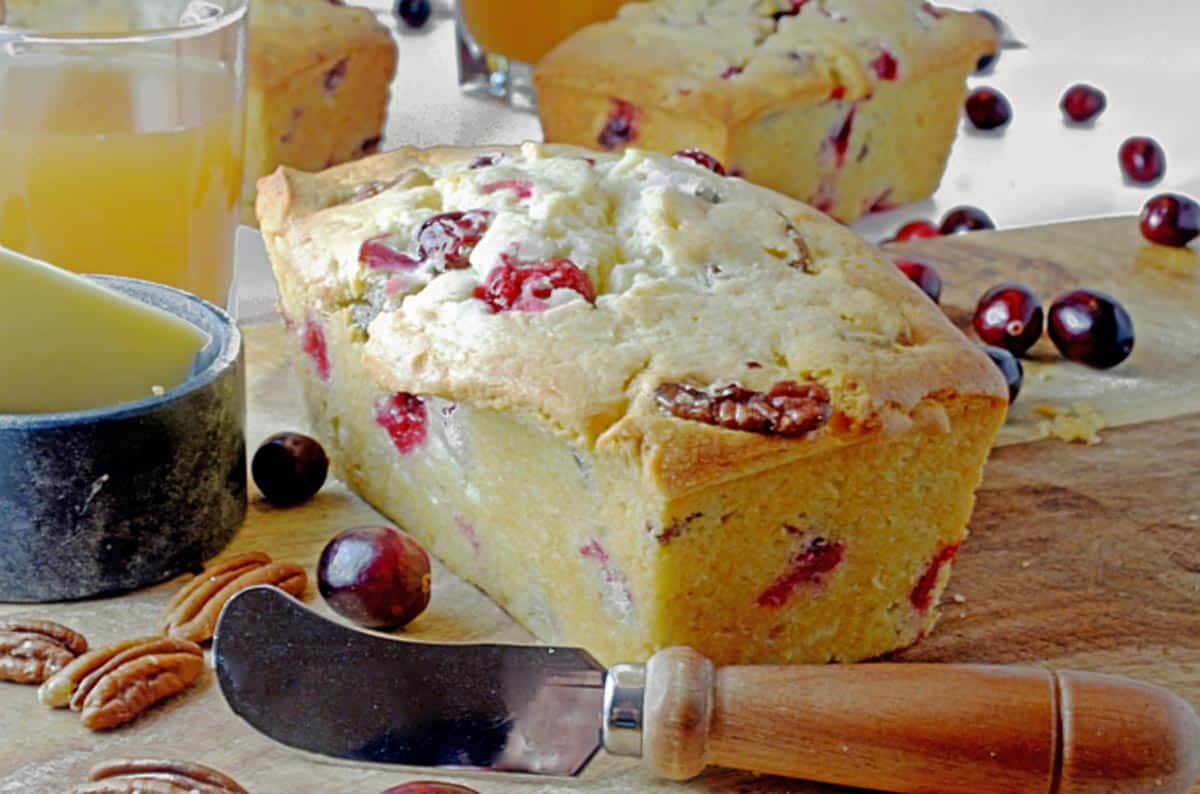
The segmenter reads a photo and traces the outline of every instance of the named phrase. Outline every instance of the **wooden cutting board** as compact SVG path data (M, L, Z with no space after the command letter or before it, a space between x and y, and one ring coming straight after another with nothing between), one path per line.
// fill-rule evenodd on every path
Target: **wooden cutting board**
M953 318L967 318L979 293L1007 277L1026 281L1047 301L1073 286L1092 286L1118 295L1134 318L1138 338L1132 358L1115 370L1103 374L1061 362L1047 341L1037 347L1024 389L987 468L970 532L944 602L942 620L933 635L897 658L910 661L1023 663L1127 674L1171 687L1200 708L1200 253L1145 245L1132 219L1123 218L946 238L895 248L937 264L947 284L942 303ZM409 779L434 778L467 783L482 791L527 794L555 791L832 792L831 788L714 769L685 788L654 783L637 769L636 762L597 757L580 781L515 781L492 777L369 770L316 762L259 736L227 710L210 673L195 688L120 731L96 735L80 727L76 714L42 708L33 688L0 683L0 792L51 792L84 778L93 762L119 755L173 757L210 764L234 776L253 792L376 792ZM313 565L326 539L342 528L381 521L380 516L335 481L308 505L289 510L272 509L256 498L229 552L263 548L278 558ZM485 597L435 563L433 604L406 632L407 636L438 640L529 642L532 638ZM306 428L294 381L281 353L282 328L258 325L247 329L250 444L277 430ZM95 646L154 630L160 608L179 581L108 600L42 606L0 604L0 615L50 617L84 632ZM1065 406L1084 399L1111 424L1096 447L1038 439L1037 403ZM313 607L327 613L318 596Z

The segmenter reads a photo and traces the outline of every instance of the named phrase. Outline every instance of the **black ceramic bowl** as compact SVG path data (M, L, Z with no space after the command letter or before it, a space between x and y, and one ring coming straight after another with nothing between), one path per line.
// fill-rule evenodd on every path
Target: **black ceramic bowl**
M160 396L103 409L51 414L0 414L0 601L30 602L75 599L126 591L156 583L196 566L223 549L240 525L246 510L245 407L242 338L235 322L224 311L186 292L136 279L96 276L98 282L192 322L211 338L197 356L191 377Z

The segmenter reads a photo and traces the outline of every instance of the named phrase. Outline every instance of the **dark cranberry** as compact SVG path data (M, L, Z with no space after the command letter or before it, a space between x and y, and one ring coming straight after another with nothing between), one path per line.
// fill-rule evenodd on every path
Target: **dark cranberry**
M1059 105L1062 112L1071 120L1078 123L1084 123L1092 120L1106 109L1106 96L1102 91L1091 85L1080 83L1072 86L1063 94Z
M1007 125L1012 117L1012 109L1006 98L998 91L984 86L971 91L966 100L965 105L966 114L973 125L980 130L993 130Z
M770 583L756 599L757 606L768 608L776 608L784 606L796 592L808 585L821 586L827 577L843 560L845 552L844 544L839 541L830 541L818 536L793 553L789 559L785 571Z
M417 237L421 258L440 260L441 270L465 269L470 266L469 257L474 248L486 232L492 216L491 212L484 210L472 210L464 212L452 212L435 215L426 220L419 229Z
M432 10L430 0L398 0L395 7L396 13L410 28L419 28L425 25L431 15Z
M603 149L610 150L634 141L637 136L636 120L638 115L638 110L633 104L619 99L612 99L613 108L604 126L597 137L597 142Z
M484 285L475 288L475 297L485 302L495 313L513 310L530 312L541 311L547 308L546 302L555 289L568 289L577 292L590 302L595 302L595 289L586 272L566 259L552 259L527 265L520 265L508 262L495 268L489 274Z
M1200 234L1200 204L1188 197L1179 194L1166 193L1153 196L1143 207L1140 217L1140 227L1144 237L1154 243L1176 247L1184 247Z
M406 625L423 612L430 601L431 573L429 556L417 541L405 533L386 527L364 527L343 531L325 546L318 563L318 584L321 595L335 612L365 627L380 629L393 629Z
M326 479L329 461L323 447L315 440L299 433L285 432L271 436L262 443L254 455L251 468L253 478L264 498L276 506L292 506L307 501L320 490Z
M932 266L920 261L908 259L898 259L894 261L898 268L931 299L936 303L940 301L943 284L939 274Z
M1048 329L1050 337L1063 356L1070 360L1098 369L1107 369L1119 364L1130 354L1134 344L1134 332L1131 318L1124 308L1111 296L1095 290L1079 289L1065 294L1056 299L1050 307L1048 317Z
M905 241L915 239L926 239L938 237L941 233L936 225L927 220L917 220L906 223L897 230L894 240L899 241Z
M1038 299L1028 287L1016 282L1006 282L990 289L979 300L973 318L973 325L979 337L985 344L999 346L1018 356L1022 355L1041 337L1044 322L1043 309Z
M789 8L785 10L773 12L771 17L777 22L782 18L786 16L795 16L799 14L803 6L809 0L790 0Z
M1127 179L1137 184L1150 184L1160 179L1164 175L1166 164L1165 153L1159 144L1151 138L1142 136L1133 136L1124 141L1119 150L1119 163Z
M975 207L969 206L960 206L952 209L943 216L940 226L940 234L947 235L982 230L994 229L995 225L991 218L983 211Z
M986 344L983 349L1000 370L1005 379L1009 395L1009 404L1015 402L1023 382L1023 367L1018 358L1004 348Z
M674 157L691 161L702 167L712 171L718 175L725 176L726 172L723 166L716 158L701 150L697 149L686 149L675 152Z

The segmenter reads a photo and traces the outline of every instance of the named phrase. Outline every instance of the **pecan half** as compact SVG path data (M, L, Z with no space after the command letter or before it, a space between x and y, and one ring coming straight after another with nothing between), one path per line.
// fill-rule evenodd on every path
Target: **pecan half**
M830 397L824 387L815 383L802 384L792 381L781 381L766 392L760 392L733 385L712 391L682 383L665 383L659 386L655 395L660 410L682 419L701 422L733 430L791 437L803 436L823 426L831 415Z
M108 647L91 652L104 657L105 661L80 680L70 700L71 709L80 711L82 725L93 730L105 730L117 727L131 721L155 704L182 691L200 675L204 667L203 650L194 643L170 637L154 637L145 639L113 654Z
M148 759L114 759L94 766L89 775L90 783L78 785L72 789L72 794L249 794L237 782L220 772L204 765L183 761Z
M303 568L293 563L273 562L268 555L258 552L237 555L206 569L180 590L169 602L162 619L162 629L165 634L195 642L205 642L212 639L222 608L237 592L256 585L272 585L298 598L304 592L308 579Z
M83 636L60 624L45 620L29 619L0 619L0 680L24 684L40 684L65 667L79 655L87 651L87 642Z
M66 708L70 703L72 694L83 679L102 666L115 656L126 650L156 639L158 637L143 637L123 641L84 654L75 659L62 669L43 682L38 692L39 698L44 705L56 708Z

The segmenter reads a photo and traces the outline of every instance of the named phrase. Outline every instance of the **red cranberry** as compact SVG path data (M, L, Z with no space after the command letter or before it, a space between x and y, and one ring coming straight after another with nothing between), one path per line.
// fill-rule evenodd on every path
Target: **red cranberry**
M852 105L841 122L826 139L824 145L833 149L837 165L840 169L844 165L850 137L852 133L853 124L856 111L856 107ZM825 208L818 206L819 210Z
M547 308L545 303L555 289L569 289L578 293L591 303L595 302L595 289L586 273L567 259L552 259L524 266L508 262L493 269L482 286L476 287L475 297L486 302L493 312L518 311L540 311Z
M598 144L607 151L634 141L637 137L636 120L638 114L635 106L628 102L613 98L613 108L605 125L600 132L597 139Z
M534 185L531 180L523 179L508 179L486 184L481 187L482 192L489 194L504 190L509 190L513 191L518 199L523 201L532 198Z
M402 455L407 455L424 444L427 434L427 413L424 401L420 397L404 392L397 392L380 401L376 406L375 417L376 423L387 431L397 451Z
M983 211L975 207L969 206L960 206L952 209L943 216L940 226L940 233L946 235L969 232L979 230L995 229L995 225L991 218Z
M756 599L757 606L768 608L781 608L798 590L807 585L822 585L826 575L835 569L843 559L845 551L844 545L838 541L831 542L818 536L793 554L788 561L786 570L773 581Z
M479 794L476 790L462 785L432 781L413 781L386 789L382 794Z
M982 87L974 90L968 95L965 104L966 114L973 125L980 130L993 130L1007 125L1013 116L1011 106L1002 93L990 88Z
M1009 395L1009 404L1015 402L1023 382L1023 367L1018 359L1006 349L991 345L985 345L983 349L1000 370L1005 379Z
M470 267L469 256L488 228L492 215L490 211L477 209L464 212L452 212L435 215L426 220L419 229L417 237L421 258L440 260L441 268L446 270L463 269Z
M920 261L908 259L898 259L894 262L898 268L931 299L936 303L940 301L943 284L939 274L932 266Z
M305 502L318 492L324 483L328 472L328 457L319 442L300 433L284 432L271 436L262 443L254 455L251 467L252 476L264 498L276 506L291 506Z
M1151 138L1142 136L1133 136L1124 141L1119 150L1119 159L1120 165L1127 179L1137 184L1147 184L1155 182L1164 175L1166 164L1165 153L1159 144Z
M897 79L898 75L898 64L896 58L885 48L881 48L880 54L869 63L878 78L885 81L893 81Z
M328 381L331 375L331 366L324 332L321 326L311 321L307 321L304 330L301 341L301 347L304 353L310 357L314 364L318 377L324 381Z
M1015 282L1006 282L990 289L979 300L973 318L973 325L979 337L985 344L999 346L1018 356L1022 355L1038 340L1043 330L1044 319L1042 306L1032 291L1025 285Z
M390 245L391 235L383 235L365 240L359 251L359 261L369 270L379 270L383 271L414 268L421 262L408 254L397 250Z
M954 561L959 545L954 543L941 549L930 562L910 593L910 602L915 609L921 612L926 611L932 604L933 591L936 585L941 569Z
M363 527L345 531L337 535L325 546L318 563L318 582L321 595L335 612L365 627L380 629L393 629L406 625L423 612L430 601L431 573L429 556L417 541L405 533L386 527Z
M1060 101L1060 110L1071 120L1078 123L1084 123L1092 120L1106 109L1106 96L1102 91L1091 85L1080 83L1072 86L1064 93Z
M905 241L915 239L926 239L938 237L941 233L936 225L927 220L916 220L905 224L898 229L894 239L897 241Z
M1132 351L1134 343L1134 332L1131 318L1124 308L1111 296L1095 290L1078 289L1061 296L1051 305L1048 315L1048 329L1050 337L1063 356L1070 360L1098 369L1110 368L1122 362Z
M810 0L790 0L790 6L787 10L777 11L772 14L772 18L777 22L782 18L786 16L795 16L799 14L802 7Z
M686 149L675 152L674 157L681 159L688 160L721 176L725 176L726 172L720 161L711 155L699 149Z
M1200 204L1188 197L1179 194L1166 193L1153 196L1143 207L1140 217L1141 232L1146 239L1154 243L1176 247L1184 247L1200 234Z

